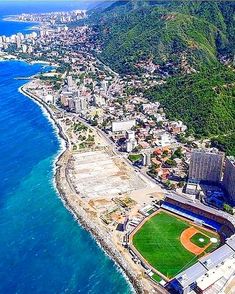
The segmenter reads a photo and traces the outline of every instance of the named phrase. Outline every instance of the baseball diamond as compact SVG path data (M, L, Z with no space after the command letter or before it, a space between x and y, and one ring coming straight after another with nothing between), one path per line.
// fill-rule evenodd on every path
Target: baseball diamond
M195 224L188 220L165 211L161 209L156 213L145 221L141 226L136 229L131 236L131 242L134 247L135 252L137 251L139 256L153 269L154 269L168 280L169 280L182 271L194 264L201 257L217 248L220 244L220 240L219 235L215 232L202 227L196 226ZM219 242L211 242L211 238L215 238Z

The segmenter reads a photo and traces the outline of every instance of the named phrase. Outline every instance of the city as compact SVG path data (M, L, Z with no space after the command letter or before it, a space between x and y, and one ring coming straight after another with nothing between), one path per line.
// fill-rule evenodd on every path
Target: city
M97 32L87 25L77 26L77 22L87 17L84 10L63 13L22 14L13 18L18 21L39 23L36 31L28 34L18 33L9 37L0 36L0 60L24 60L30 63L41 63L50 67L49 71L31 76L29 81L19 89L22 93L40 103L47 111L58 127L60 135L66 142L66 148L56 163L56 184L62 198L84 226L93 234L113 259L117 262L140 293L211 293L230 293L221 290L234 284L235 264L235 220L234 216L235 190L235 158L224 153L213 147L208 139L200 140L187 133L188 127L180 120L169 120L160 102L150 100L146 94L146 90L155 85L163 85L171 75L169 70L156 66L151 59L136 66L145 70L139 75L119 75L97 58L97 52L102 51L102 44L94 42ZM151 258L138 243L138 235L151 218L159 217L164 214L172 217L172 222L187 220L187 226L196 229L193 235L202 234L196 249L203 248L199 255L195 253L196 259L185 267L184 260L178 271L169 274L160 263L153 264ZM187 73L196 72L186 62L181 65ZM208 246L199 245L208 236ZM175 265L170 260L169 268ZM24 80L30 77L18 76Z

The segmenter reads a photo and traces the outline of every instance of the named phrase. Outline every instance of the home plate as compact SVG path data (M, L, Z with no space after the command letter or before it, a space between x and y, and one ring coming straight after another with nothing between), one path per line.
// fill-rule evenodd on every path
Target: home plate
M215 238L210 238L211 243L217 243L219 241Z
M199 238L199 242L202 242L200 243L204 242L204 239L203 238Z

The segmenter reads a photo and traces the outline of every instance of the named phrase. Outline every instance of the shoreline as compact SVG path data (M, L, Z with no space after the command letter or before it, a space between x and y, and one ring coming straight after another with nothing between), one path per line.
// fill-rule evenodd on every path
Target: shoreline
M3 56L0 55L0 62L4 62L8 61L13 62L11 61L22 62L26 63L30 65L41 64L45 66L58 67L59 67L59 65L55 63L52 63L48 61L38 60L30 60L32 61L28 60L20 59L12 55L13 56L9 55Z
M116 248L110 242L110 237L97 226L92 222L89 221L89 216L85 209L81 206L77 206L73 205L73 201L71 196L64 191L66 190L62 183L62 175L63 169L66 170L67 164L63 164L63 162L69 154L69 140L63 130L60 124L56 119L53 112L44 101L39 98L37 98L29 93L24 89L25 84L19 87L19 92L25 96L32 100L41 107L48 119L53 123L57 130L57 134L59 139L62 143L62 148L58 152L53 162L53 183L57 192L58 196L67 210L72 214L75 219L84 229L90 233L92 238L96 241L97 244L104 252L115 264L119 270L135 292L136 293L144 293L143 289L139 280L133 271L128 265L124 258Z
M8 15L10 16L6 16L2 18L2 21L11 22L15 22L24 23L39 24L40 26L41 22L36 21L32 21L20 20L16 18L18 15Z

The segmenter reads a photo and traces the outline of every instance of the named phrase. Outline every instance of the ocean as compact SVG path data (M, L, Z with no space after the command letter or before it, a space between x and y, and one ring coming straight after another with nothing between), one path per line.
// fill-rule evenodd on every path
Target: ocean
M32 293L82 293L123 294L132 292L131 287L113 261L108 258L88 232L81 227L63 205L53 185L53 168L55 159L59 152L61 144L54 127L40 107L30 99L19 93L18 89L25 81L14 79L19 76L29 76L45 69L43 65L38 64L32 65L17 61L0 62L0 192L0 293L8 294L15 293L21 294ZM5 22L0 20L0 35L8 35L20 31L26 33L30 24ZM1 2L0 7L0 19L6 15L21 12L30 12L30 5L23 4L11 5ZM55 9L55 4L50 7L46 4L34 2L33 6L36 11L47 11ZM59 2L59 9L63 10L62 2ZM64 9L68 6L66 2Z

